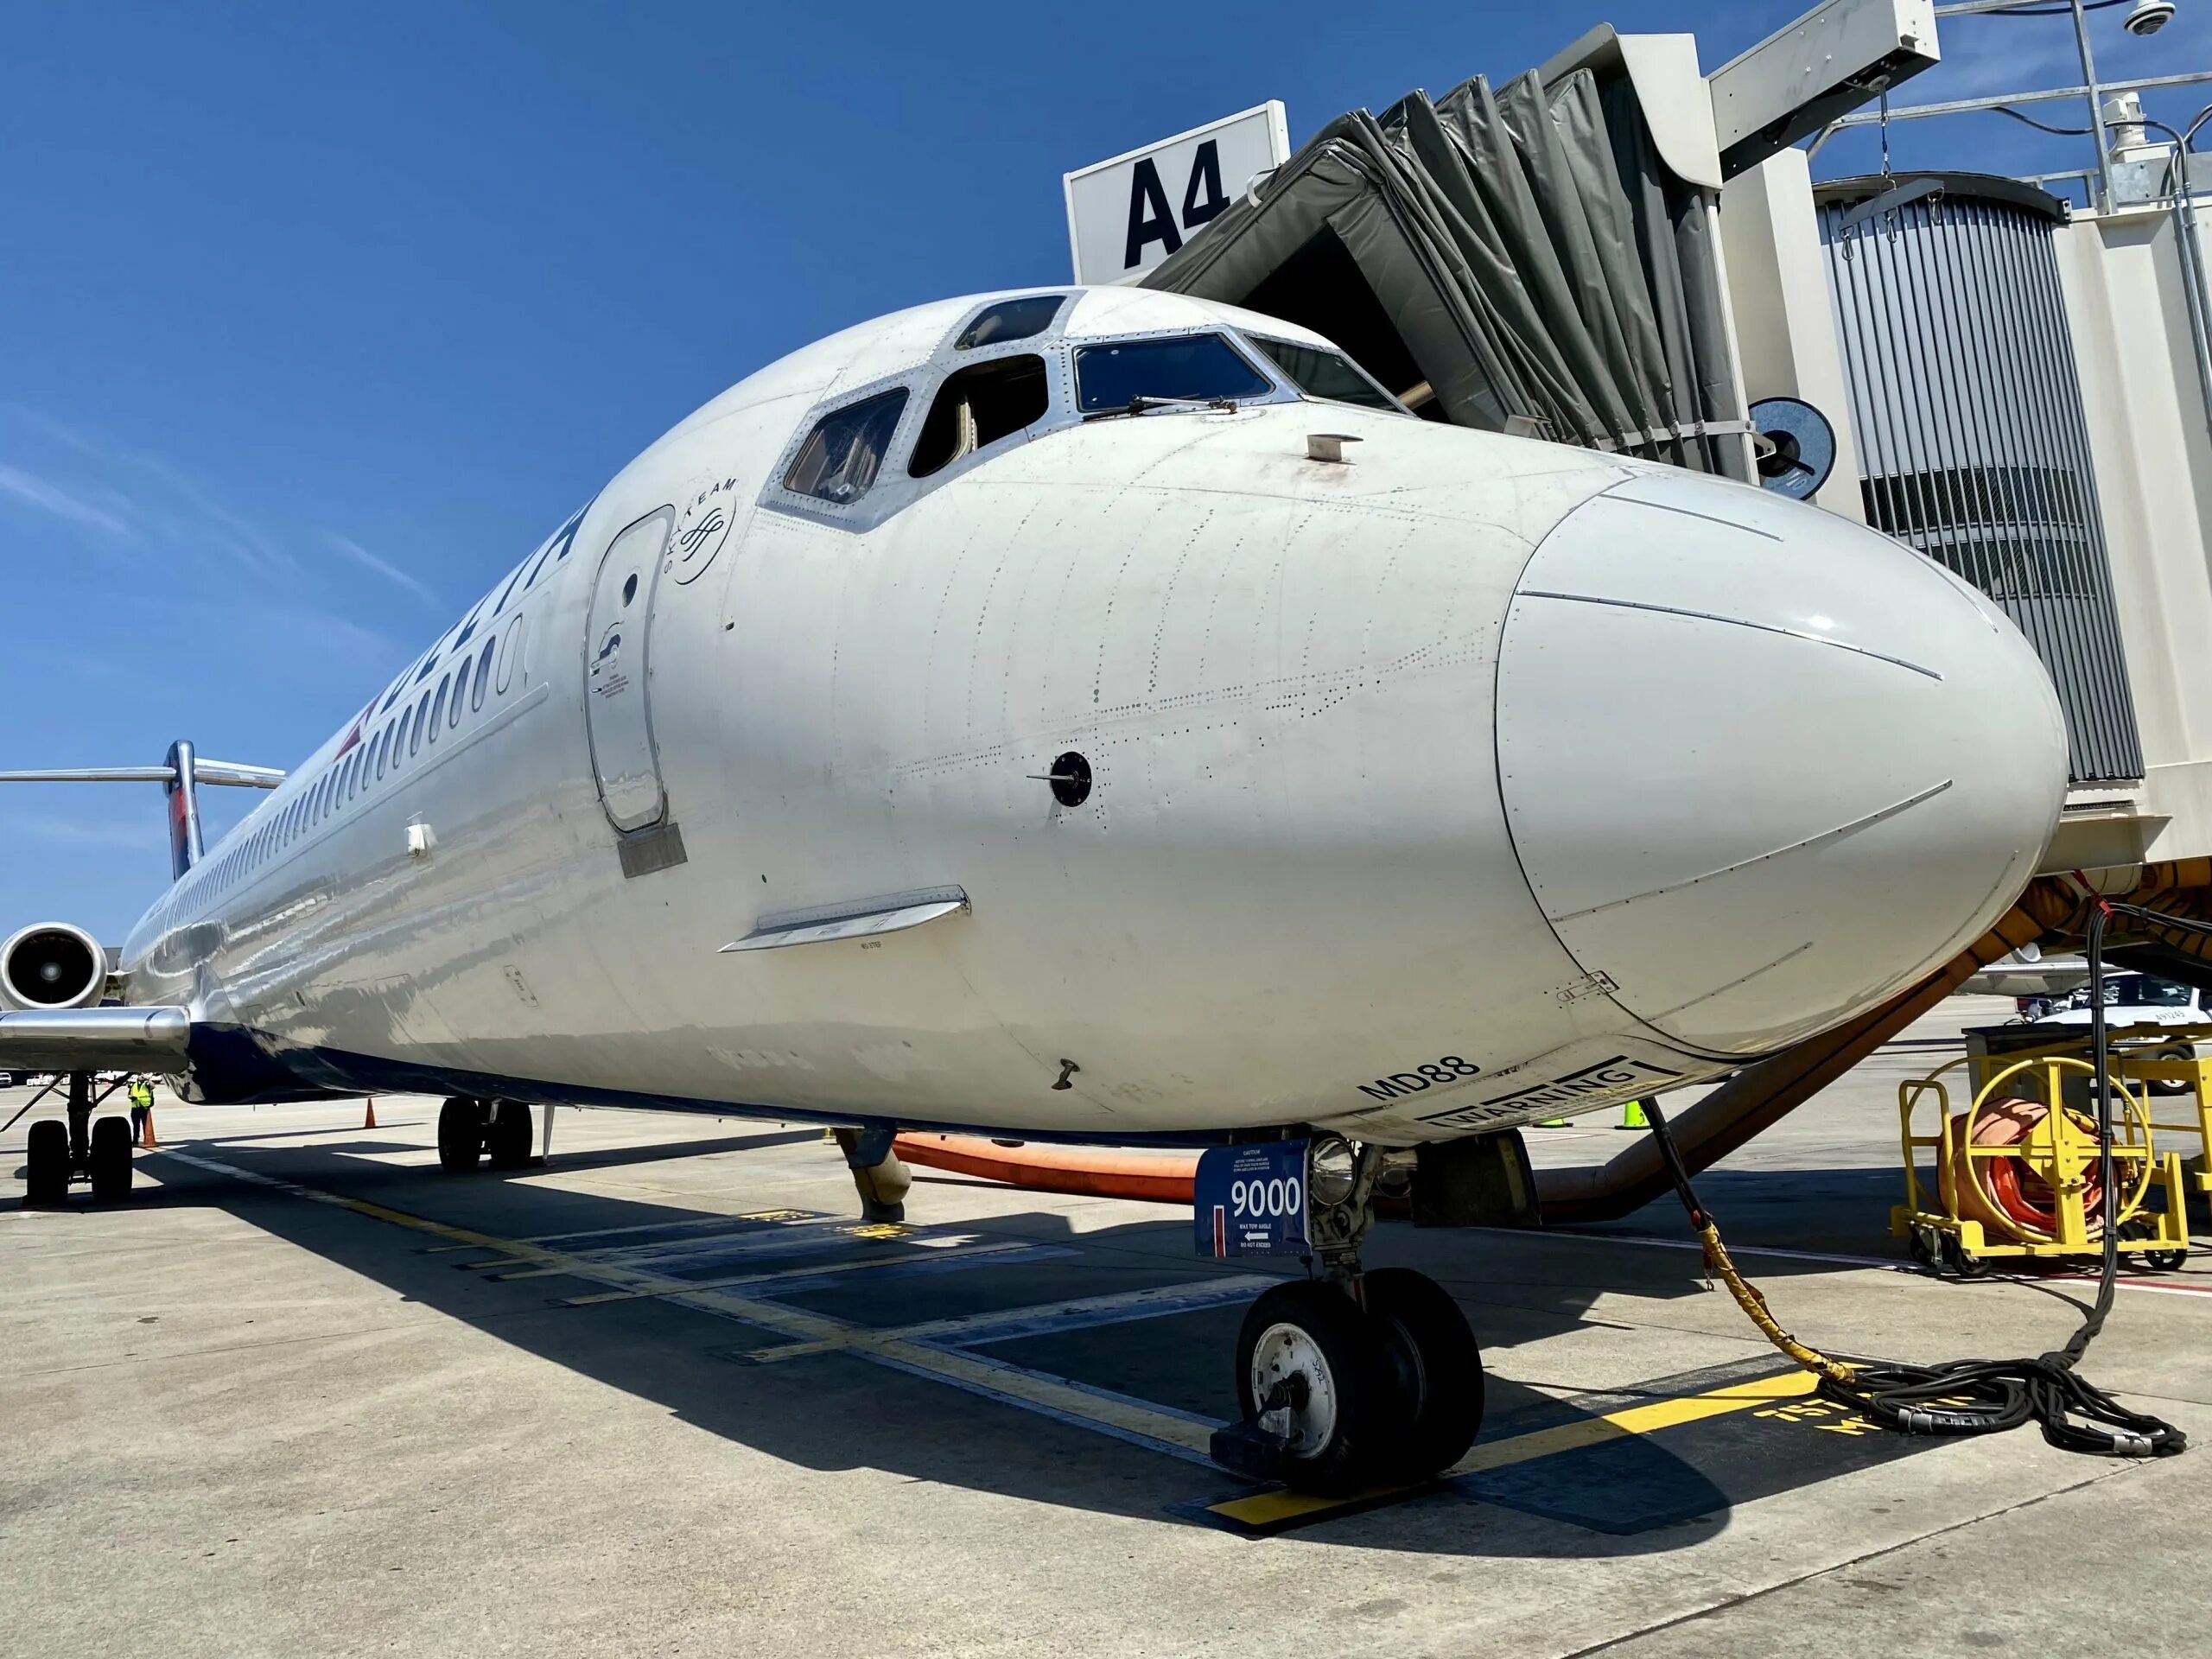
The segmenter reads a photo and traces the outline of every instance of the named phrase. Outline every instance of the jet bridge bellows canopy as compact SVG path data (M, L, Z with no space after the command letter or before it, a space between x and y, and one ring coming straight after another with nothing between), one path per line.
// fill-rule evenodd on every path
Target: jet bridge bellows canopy
M1662 156L1630 73L1614 63L1525 73L1499 90L1477 77L1436 102L1414 92L1378 118L1361 111L1338 118L1145 279L1145 285L1245 305L1325 332L1429 417L1491 429L1512 429L1748 479L1749 457L1724 308L1714 209L1718 182L1685 179Z

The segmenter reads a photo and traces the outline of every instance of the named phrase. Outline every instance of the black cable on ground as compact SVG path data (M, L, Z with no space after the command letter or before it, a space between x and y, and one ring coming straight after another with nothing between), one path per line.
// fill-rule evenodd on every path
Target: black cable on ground
M2050 1444L2068 1451L2119 1457L2171 1457L2187 1448L2183 1432L2157 1417L2129 1410L2079 1375L2075 1367L2105 1322L2116 1293L2119 1228L2101 1224L2102 1262L2097 1298L2064 1347L2037 1357L2006 1360L1966 1359L1922 1365L1876 1358L1830 1357L1796 1339L1775 1320L1761 1292L1737 1271L1719 1238L1717 1224L1700 1204L1657 1102L1647 1101L1644 1107L1663 1160L1703 1246L1707 1267L1725 1281L1745 1312L1780 1351L1815 1374L1821 1395L1902 1433L1973 1435L2005 1431L2035 1421ZM2107 1028L2103 1010L2103 938L2111 914L2119 912L2212 938L2212 927L2129 906L2111 906L2100 899L2088 926L2093 1088L2099 1144L2099 1175L2107 1215L2117 1209Z

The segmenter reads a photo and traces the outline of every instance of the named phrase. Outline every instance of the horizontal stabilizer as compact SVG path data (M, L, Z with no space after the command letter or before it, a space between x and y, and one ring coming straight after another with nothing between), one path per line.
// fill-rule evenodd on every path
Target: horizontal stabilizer
M0 782L140 782L174 783L177 778L177 769L169 766L131 766L0 771ZM269 789L278 787L287 775L283 770L195 757L193 769L199 784Z
M861 938L907 929L970 907L963 888L947 886L825 906L761 916L751 933L720 948L725 953Z
M181 1070L193 1023L184 1008L176 1007L104 1007L92 1008L0 1013L0 1069L20 1071Z

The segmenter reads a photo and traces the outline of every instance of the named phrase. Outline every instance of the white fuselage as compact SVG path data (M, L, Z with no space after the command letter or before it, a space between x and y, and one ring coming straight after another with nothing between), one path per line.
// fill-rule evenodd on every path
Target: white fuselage
M2048 680L2016 632L1982 599L1909 550L1810 508L1673 470L1295 395L1082 420L1071 359L1090 340L1206 332L1314 340L1300 330L1176 296L1076 290L1047 334L961 352L949 343L985 299L922 308L835 337L745 380L657 442L171 889L124 947L130 1001L180 1003L236 1043L194 1059L210 1098L321 1086L652 1103L1117 1140L1325 1123L1389 1142L1450 1137L1706 1078L1855 1014L1912 981L1987 925L2031 874L2063 792L2065 750ZM1043 357L1052 412L916 481L906 463L939 385L966 361ZM823 412L899 385L911 391L877 477L854 501L803 500L785 487ZM768 917L957 887L967 908L869 938L724 953ZM1065 753L1084 756L1094 786L1071 807L1046 779ZM1349 435L1344 463L1308 458L1313 433Z

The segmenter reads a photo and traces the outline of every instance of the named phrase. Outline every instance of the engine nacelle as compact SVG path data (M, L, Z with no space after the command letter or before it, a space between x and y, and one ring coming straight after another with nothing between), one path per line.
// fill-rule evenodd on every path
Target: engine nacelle
M48 922L31 925L15 932L0 948L0 1003L17 1011L74 1009L98 1005L106 989L108 965L105 950L85 930L67 923Z

